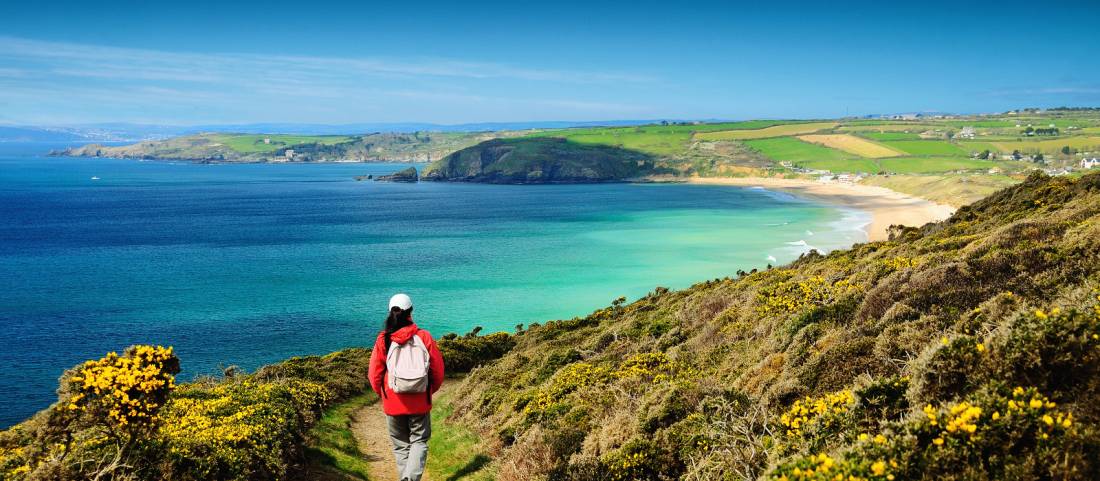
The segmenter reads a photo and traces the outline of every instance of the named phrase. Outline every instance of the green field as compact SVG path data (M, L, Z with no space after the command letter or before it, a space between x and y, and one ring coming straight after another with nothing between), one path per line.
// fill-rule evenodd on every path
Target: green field
M1042 140L1000 141L989 142L999 151L1008 153L1017 150L1024 153L1035 153L1040 152L1046 154L1054 154L1059 153L1063 146L1067 146L1080 151L1100 151L1100 137L1094 136L1073 136Z
M923 123L885 123L881 124L860 124L852 125L846 124L837 129L845 132L904 132L917 133L929 130L939 129L943 129L945 126Z
M709 124L667 125L652 125L625 127L600 127L551 130L531 133L527 137L554 137L565 138L579 143L605 145L635 150L658 156L676 156L684 154L694 134L700 132L729 131L739 131L766 128L791 122L776 120L758 120L756 121L730 122Z
M953 120L936 122L943 125L960 128L962 127L989 128L1014 128L1017 123L1017 120L1006 120L984 119L982 120Z
M801 123L776 125L760 129L744 129L713 131L697 134L694 139L706 141L739 140L768 138L792 135L807 134L835 127L839 124L833 122L816 122L812 123Z
M790 137L779 137L775 138L761 139L742 141L745 145L777 161L788 161L801 168L827 170L834 172L877 172L879 168L875 160L858 158L841 151L806 142Z
M966 156L969 152L950 142L933 140L891 140L882 142L883 144L911 155L926 156Z
M857 132L857 135L873 140L880 141L918 140L920 140L920 136L916 133L894 132Z
M827 160L832 161L849 159L849 155L841 151L806 142L790 137L776 137L778 138L759 139L742 141L744 144L772 159L779 161L801 162Z
M214 141L219 142L236 151L244 153L263 152L271 152L294 145L314 143L325 145L333 145L353 141L356 137L334 135L334 136L287 135L275 134L269 135L255 134L219 134L211 137ZM265 138L270 139L270 143L264 143Z

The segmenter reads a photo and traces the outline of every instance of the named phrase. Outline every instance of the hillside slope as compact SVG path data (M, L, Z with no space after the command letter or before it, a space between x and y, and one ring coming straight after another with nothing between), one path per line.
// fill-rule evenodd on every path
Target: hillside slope
M376 133L361 135L304 135L211 133L183 136L157 141L148 141L119 146L106 146L94 144L53 152L54 155L85 157L131 158L155 160L180 160L210 162L261 162L388 161L415 162L432 161L462 148L499 135L487 133L462 133L417 132L413 133Z
M654 172L653 158L649 155L641 152L609 146L580 144L559 138L518 138L489 140L453 153L431 164L422 176L423 180L499 183L556 183L617 181Z
M896 230L891 241L858 245L849 250L804 257L789 266L701 283L681 291L657 290L631 305L619 301L586 317L537 325L516 336L517 346L499 361L474 371L456 395L456 417L497 442L500 480L693 479L876 479L1095 479L1100 473L1100 290L1100 173L1076 181L1039 175L963 209L943 223Z

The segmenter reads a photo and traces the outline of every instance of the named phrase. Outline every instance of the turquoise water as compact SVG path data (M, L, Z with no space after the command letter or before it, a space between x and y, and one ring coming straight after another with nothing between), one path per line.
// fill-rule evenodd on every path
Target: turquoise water
M487 330L512 330L516 324L583 315L621 295L636 299L657 286L683 288L700 281L791 260L811 246L826 250L865 240L860 228L867 216L762 190L716 186L607 184L601 185L513 186L432 183L398 184L353 181L352 175L390 173L404 164L227 165L31 157L12 153L0 154L0 367L0 425L8 425L50 404L60 372L74 364L135 343L174 345L183 362L185 378L235 364L248 369L294 355L320 353L372 342L391 294L402 290L414 297L417 323L437 334L483 326Z

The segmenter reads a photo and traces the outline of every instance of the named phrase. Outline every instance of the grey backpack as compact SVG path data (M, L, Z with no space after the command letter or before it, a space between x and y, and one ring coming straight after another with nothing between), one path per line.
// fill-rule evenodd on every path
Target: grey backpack
M415 334L405 344L391 343L387 354L386 367L389 374L388 381L390 389L395 393L422 393L427 391L429 383L429 370L430 356L427 348L420 336Z

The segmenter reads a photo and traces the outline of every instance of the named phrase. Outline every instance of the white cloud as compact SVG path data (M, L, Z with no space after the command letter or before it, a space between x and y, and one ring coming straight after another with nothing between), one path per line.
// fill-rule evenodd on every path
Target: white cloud
M355 121L368 114L372 121L383 115L400 116L400 111L432 112L450 109L450 114L430 115L433 121L469 121L469 113L476 110L484 118L528 112L527 118L541 117L533 112L555 117L599 114L613 117L641 111L633 106L576 97L593 96L627 84L651 86L657 79L625 73L532 68L496 63L433 58L401 59L324 57L320 56L179 52L46 41L0 36L0 101L23 109L9 114L27 118L46 118L67 103L73 107L52 114L69 119L79 111L96 112L97 120L127 120L110 116L124 114L127 108L145 115L163 115L166 121L259 121L284 120L280 115L311 115L314 121ZM212 118L200 117L207 111ZM494 107L496 112L480 109Z
M196 82L241 82L240 72L261 73L264 80L291 83L312 83L322 81L343 81L365 77L427 77L482 79L506 79L566 83L634 83L655 81L652 77L624 73L525 68L505 64L425 58L414 61L289 55L268 55L229 53L216 54L176 52L43 41L0 36L0 58L30 62L41 65L55 74L77 77L119 78Z

